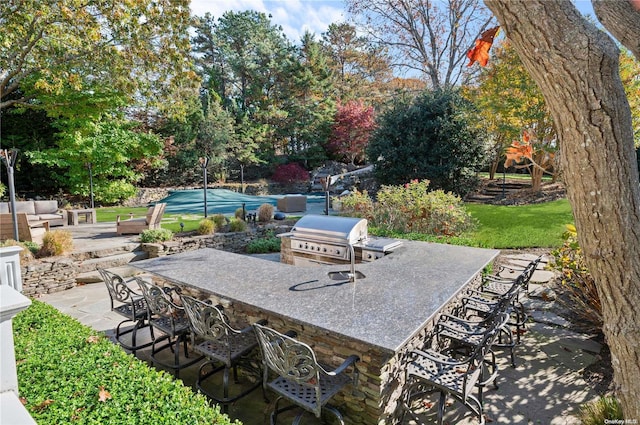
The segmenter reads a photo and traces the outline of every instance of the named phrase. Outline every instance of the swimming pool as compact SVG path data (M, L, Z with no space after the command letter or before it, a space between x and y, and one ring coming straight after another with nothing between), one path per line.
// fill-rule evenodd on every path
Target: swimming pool
M276 206L277 200L286 195L279 195L257 196L244 194L225 189L207 189L207 211L209 215L218 214L223 214L228 215L233 213L244 204L247 211L256 211L260 205L267 203ZM200 189L182 190L170 191L168 196L157 202L163 202L167 204L165 212L170 213L203 213L204 209L203 200L204 191ZM325 200L325 193L310 193L306 195L308 204L316 203L323 204Z

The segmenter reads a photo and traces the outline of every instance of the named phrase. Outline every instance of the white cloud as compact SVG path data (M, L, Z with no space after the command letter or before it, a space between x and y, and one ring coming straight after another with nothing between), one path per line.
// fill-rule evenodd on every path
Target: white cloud
M222 16L225 11L231 10L237 12L253 10L270 15L272 24L282 26L284 32L293 43L298 43L305 32L315 33L318 37L328 29L329 24L342 22L346 19L345 6L342 0L210 0L191 0L191 9L194 15L202 16L208 12L216 19Z

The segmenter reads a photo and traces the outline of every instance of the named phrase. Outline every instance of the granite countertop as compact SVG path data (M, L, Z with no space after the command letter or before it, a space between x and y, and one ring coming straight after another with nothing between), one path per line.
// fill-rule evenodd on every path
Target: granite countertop
M348 270L350 265L331 265L312 267L295 266L208 248L132 263L131 265L174 282L204 290L222 298L255 306L263 310L337 333L394 352L398 350L434 316L453 297L498 255L499 251L493 250L403 240L403 245L387 256L370 263L357 264L355 268L366 276L353 283L343 280L330 280L328 271Z

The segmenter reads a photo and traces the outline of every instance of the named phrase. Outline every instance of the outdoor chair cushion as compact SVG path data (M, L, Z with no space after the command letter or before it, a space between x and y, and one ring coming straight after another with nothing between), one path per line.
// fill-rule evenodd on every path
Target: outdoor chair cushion
M285 196L277 200L277 206L279 211L286 212L297 212L306 211L306 207L307 197L304 195L285 195Z
M31 220L39 220L35 210L35 205L33 201L17 201L15 204L15 213L25 213L29 216L33 216L36 218L27 217Z
M59 219L60 214L58 214L58 202L55 200L42 200L38 201L34 201L35 214L41 216L45 214L48 215L57 215Z

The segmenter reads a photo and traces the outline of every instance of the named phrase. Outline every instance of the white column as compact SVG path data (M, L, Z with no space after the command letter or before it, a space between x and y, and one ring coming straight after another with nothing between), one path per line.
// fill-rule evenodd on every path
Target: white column
M31 425L36 423L18 399L18 385L12 324L13 317L21 311L27 308L31 303L29 299L10 286L3 274L0 286L0 341L3 341L0 345L0 424ZM18 259L16 273L20 275L19 259Z
M18 246L1 247L0 250L0 285L7 285L13 288L18 292L22 292L22 282L20 264L20 252L24 249Z

